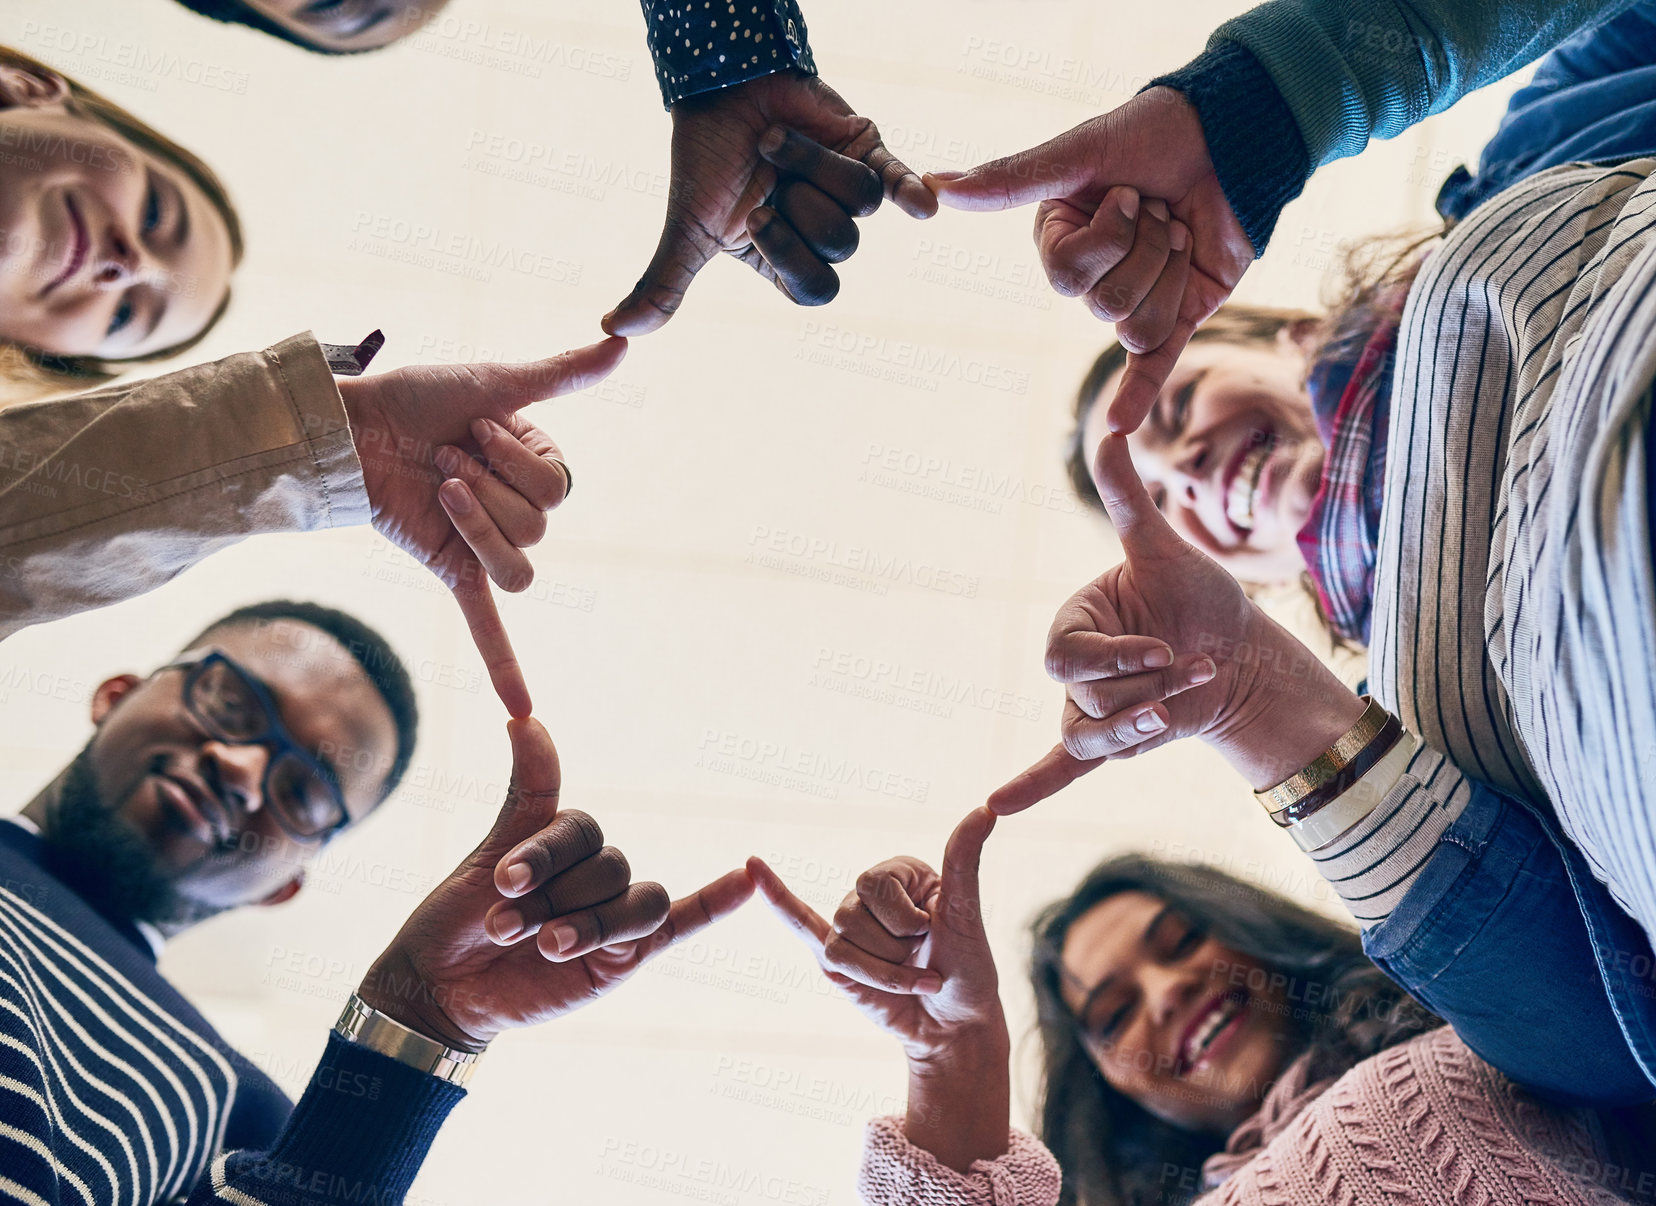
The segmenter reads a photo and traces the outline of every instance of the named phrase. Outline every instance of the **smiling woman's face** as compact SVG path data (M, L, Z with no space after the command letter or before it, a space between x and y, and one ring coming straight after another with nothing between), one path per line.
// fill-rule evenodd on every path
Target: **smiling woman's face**
M58 355L120 360L140 357L188 341L205 329L226 295L234 265L231 237L224 219L189 176L95 120L70 112L60 97L38 85L29 91L14 67L0 68L0 143L15 152L0 158L0 338Z
M1106 898L1070 924L1061 953L1062 996L1081 1029L1085 1048L1108 1083L1157 1117L1188 1130L1226 1135L1256 1110L1267 1088L1292 1059L1295 1049L1290 1002L1259 962L1221 945L1158 897L1129 889Z
M1173 370L1144 424L1127 438L1136 467L1149 492L1177 532L1243 581L1265 584L1291 581L1306 568L1295 537L1309 516L1320 481L1325 451L1317 432L1303 378L1307 368L1303 351L1285 334L1274 344L1237 344L1213 339L1192 341ZM1105 381L1084 425L1083 438L1089 466L1106 432L1105 414L1121 378L1119 372Z

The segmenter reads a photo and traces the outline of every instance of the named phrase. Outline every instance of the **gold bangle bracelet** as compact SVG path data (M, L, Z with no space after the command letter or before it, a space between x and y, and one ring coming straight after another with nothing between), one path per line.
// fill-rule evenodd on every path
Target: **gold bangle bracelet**
M1267 811L1273 814L1280 813L1324 786L1343 770L1381 732L1390 714L1371 697L1365 696L1366 708L1358 721L1325 752L1299 772L1271 788L1255 793L1256 798Z

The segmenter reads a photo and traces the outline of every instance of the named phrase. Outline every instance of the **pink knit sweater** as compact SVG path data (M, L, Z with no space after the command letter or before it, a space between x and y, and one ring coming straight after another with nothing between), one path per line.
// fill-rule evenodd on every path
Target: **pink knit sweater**
M1446 1026L1382 1052L1353 1068L1322 1095L1284 1121L1264 1146L1216 1189L1199 1200L1199 1206L1305 1206L1309 1203L1386 1204L1390 1206L1607 1206L1622 1200L1595 1179L1603 1168L1588 1115L1546 1106L1526 1094L1467 1049ZM858 1190L868 1206L1056 1206L1061 1179L1055 1158L1038 1141L1014 1130L1009 1152L995 1161L979 1161L967 1175L949 1169L905 1140L902 1119L887 1117L869 1123Z

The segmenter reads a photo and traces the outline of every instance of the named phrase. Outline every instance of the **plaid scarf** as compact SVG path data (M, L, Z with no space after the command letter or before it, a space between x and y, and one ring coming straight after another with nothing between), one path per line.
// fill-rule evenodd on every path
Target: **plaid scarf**
M1329 626L1339 636L1366 644L1369 640L1378 533L1383 498L1390 397L1398 320L1394 313L1372 332L1355 363L1337 358L1316 364L1307 383L1318 431L1327 450L1320 485L1307 521L1296 537Z

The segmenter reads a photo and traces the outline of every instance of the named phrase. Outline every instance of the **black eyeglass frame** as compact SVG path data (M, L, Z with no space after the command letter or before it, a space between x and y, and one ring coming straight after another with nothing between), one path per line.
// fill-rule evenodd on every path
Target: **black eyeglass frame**
M306 750L282 724L275 699L267 686L225 653L211 651L198 658L176 661L160 668L160 672L177 669L185 672L181 695L185 708L197 726L211 739L234 745L262 745L270 752L261 786L262 796L280 826L297 841L324 844L348 825L351 821L337 778L327 765ZM262 710L265 724L258 735L247 737L230 736L199 710L192 697L196 685L208 669L220 663L246 688ZM315 833L307 832L286 814L286 806L271 789L271 775L281 759L290 752L327 787L339 818Z

